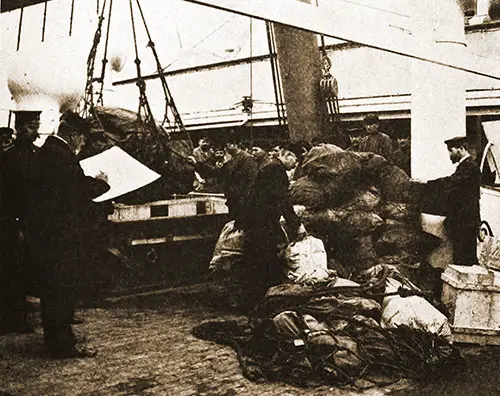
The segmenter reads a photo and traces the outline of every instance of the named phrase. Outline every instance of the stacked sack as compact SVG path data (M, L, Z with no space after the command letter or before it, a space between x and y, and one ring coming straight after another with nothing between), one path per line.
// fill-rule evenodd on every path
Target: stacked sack
M310 233L324 241L332 267L338 270L340 276L347 277L358 271L380 263L386 263L401 266L404 273L408 273L403 267L410 267L420 261L428 248L429 236L422 231L418 220L416 204L412 203L409 177L403 170L387 161L381 156L371 153L360 153L344 150L331 144L324 144L311 149L296 172L296 179L291 188L291 199L299 216Z

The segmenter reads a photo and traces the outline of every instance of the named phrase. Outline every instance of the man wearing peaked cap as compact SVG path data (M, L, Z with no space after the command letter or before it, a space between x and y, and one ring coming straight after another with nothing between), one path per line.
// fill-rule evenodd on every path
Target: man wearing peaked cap
M479 167L469 153L469 146L467 138L463 136L458 136L444 141L448 149L450 160L457 165L456 171L451 175L426 182L427 193L440 194L445 200L446 212L445 227L452 244L454 264L471 266L478 264L477 255L477 238L480 221L480 209L479 205L481 176Z
M27 320L25 297L30 286L34 269L30 259L26 254L25 239L26 230L25 217L28 205L27 199L31 194L31 180L33 173L33 165L38 148L34 145L34 141L39 137L38 131L40 124L40 117L41 111L32 111L21 110L14 111L16 138L12 146L2 154L1 165L0 189L2 193L0 204L2 208L3 218L2 225L5 231L2 236L0 251L0 300L0 333L30 332L32 329Z
M55 358L81 357L92 356L94 352L85 346L77 344L71 325L74 324L72 317L75 301L86 297L93 292L95 285L91 277L95 272L96 260L92 249L99 219L107 214L101 212L101 206L91 200L109 190L109 186L104 180L85 176L76 154L81 150L85 143L87 127L86 122L74 113L64 113L56 135L48 137L36 157L35 168L36 187L32 191L27 217L28 241L29 248L37 260L37 279L40 290L44 343L49 353Z

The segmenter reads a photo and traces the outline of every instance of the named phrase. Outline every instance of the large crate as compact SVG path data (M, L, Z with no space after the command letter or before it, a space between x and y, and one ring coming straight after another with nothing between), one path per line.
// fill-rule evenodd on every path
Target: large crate
M442 275L443 285L442 300L450 312L450 322L452 329L454 341L459 342L500 345L500 272L478 266L463 266L449 265Z
M145 220L153 218L161 219L166 218L176 218L189 217L201 215L223 214L228 213L228 209L226 205L226 199L222 197L212 196L204 197L188 197L176 199L158 201L135 205L115 204L114 212L110 215L109 219L113 222L127 222Z
M115 290L128 290L133 291L137 289L189 284L203 279L208 273L208 267L215 244L221 229L229 219L228 210L222 197L207 197L193 197L153 202L137 205L116 205L114 213L109 217L112 233L123 255L127 259L122 269L116 275L114 280Z

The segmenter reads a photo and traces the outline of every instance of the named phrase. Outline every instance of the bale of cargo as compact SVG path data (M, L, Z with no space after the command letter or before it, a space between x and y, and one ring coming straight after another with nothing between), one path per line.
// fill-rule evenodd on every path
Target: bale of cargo
M297 177L308 176L320 181L334 177L343 176L361 169L361 158L354 153L349 151L345 151L334 145L325 144L320 146L313 147L307 154L296 172Z
M386 159L383 156L369 152L354 152L356 156L360 158L362 168L364 173L367 178L370 178L378 176L383 167L388 163Z
M405 203L397 202L386 201L374 210L378 215L384 219L396 220L405 222L409 220L410 212L409 204Z
M352 256L353 262L357 271L368 268L374 264L378 263L378 256L373 243L371 235L358 236L355 240L357 247Z
M358 192L354 197L347 202L343 204L342 208L346 210L353 211L360 211L369 212L374 210L378 207L381 202L381 197L380 192L378 188L374 186L371 186L367 189L363 189Z
M292 205L301 205L314 210L324 208L327 202L327 193L323 187L323 186L307 176L304 176L297 180L292 185L290 191L290 197Z
M345 211L346 214L344 216L341 223L345 229L345 230L354 234L361 235L371 234L381 226L384 224L384 220L379 216L373 212L353 211Z
M382 232L375 241L375 249L380 256L394 254L402 250L409 252L414 252L418 251L420 235L415 230L409 227L401 228L388 228L383 231Z
M409 176L400 168L394 165L388 164L384 165L378 174L376 186L380 189L382 196L385 201L404 202L409 202L410 198L410 185L411 185Z
M81 154L83 158L95 155L114 146L118 146L130 155L149 168L160 174L162 177L150 185L119 198L120 202L132 204L165 199L174 193L183 194L192 190L192 184L194 176L194 167L187 158L192 154L192 144L187 134L180 132L169 134L157 123L141 124L136 112L120 108L104 107L96 107L94 116L91 120L92 127L90 139Z

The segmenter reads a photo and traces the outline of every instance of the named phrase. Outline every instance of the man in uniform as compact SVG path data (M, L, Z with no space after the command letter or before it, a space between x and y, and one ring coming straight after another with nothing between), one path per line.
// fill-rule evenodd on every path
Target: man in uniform
M471 266L477 264L477 238L480 221L480 209L479 205L480 193L480 169L469 153L469 145L466 137L455 137L445 141L452 163L457 164L456 170L452 175L425 182L420 180L412 179L415 183L426 184L424 188L426 195L432 195L444 200L443 206L445 217L445 228L452 244L454 264Z
M89 129L85 121L72 112L66 112L61 119L57 135L49 136L37 155L35 163L34 186L27 216L27 244L31 255L36 259L38 288L40 293L45 346L54 358L81 357L92 356L96 353L87 347L77 344L71 327L74 302L84 296L91 288L93 279L86 279L86 275L93 273L91 265L95 265L92 250L93 237L100 209L92 200L109 189L104 177L100 180L85 176L79 163L77 155L84 145Z
M15 111L15 122L16 138L13 144L2 153L0 168L0 206L2 229L0 255L0 333L24 332L33 332L32 327L28 324L26 308L26 296L29 286L32 269L30 261L26 254L24 239L26 231L25 217L27 205L27 198L30 194L30 180L33 170L33 165L37 148L33 143L39 136L40 117L41 111Z

